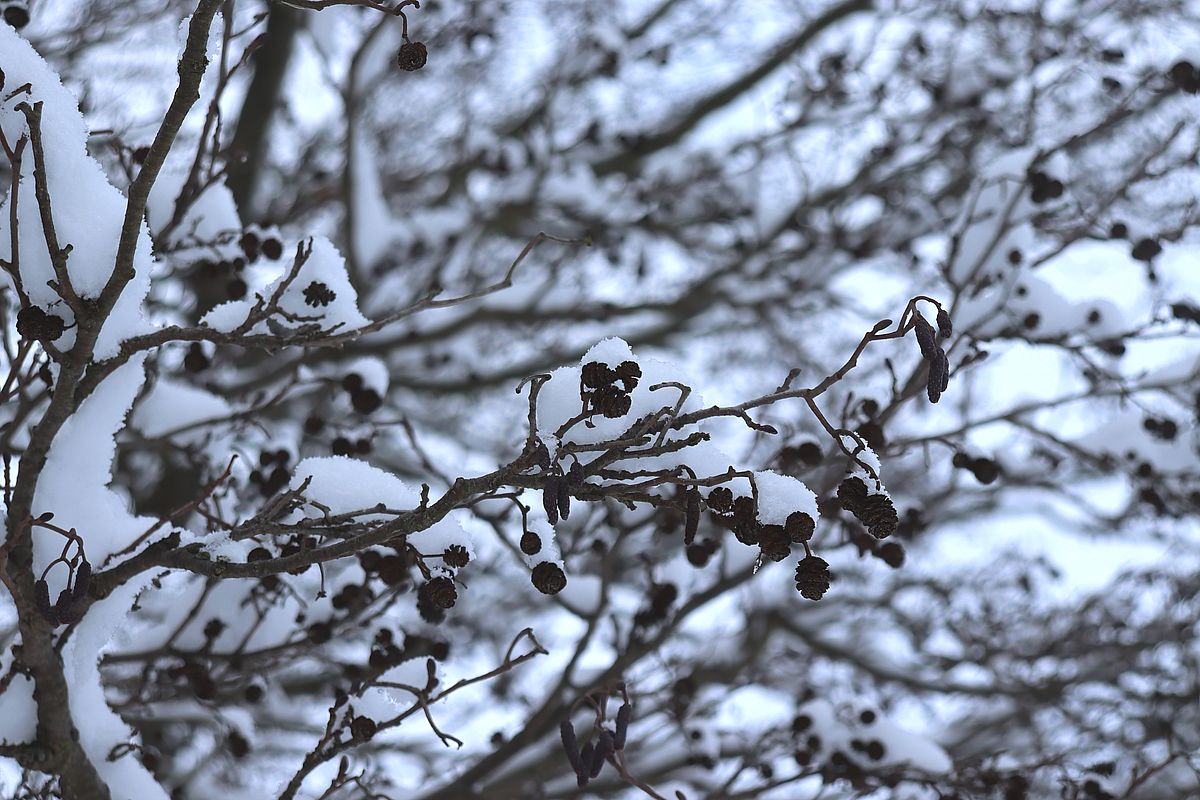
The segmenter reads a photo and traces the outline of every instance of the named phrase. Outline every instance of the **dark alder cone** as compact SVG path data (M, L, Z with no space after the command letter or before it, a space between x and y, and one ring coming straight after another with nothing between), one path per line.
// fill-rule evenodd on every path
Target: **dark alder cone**
M877 539L883 539L894 533L899 524L898 515L890 497L884 494L872 494L867 497L858 511L853 512L858 519L866 526L869 533Z
M566 473L566 483L573 488L582 486L584 482L584 468L580 462L575 461Z
M19 335L24 338L39 341L47 341L52 342L61 337L65 329L65 321L57 315L48 313L39 307L31 305L23 308L17 314L16 328Z
M426 65L427 57L427 47L421 42L406 42L400 47L397 59L399 67L406 71L416 71L421 69Z
M1178 89L1187 93L1194 94L1200 93L1200 73L1193 64L1187 61L1179 61L1172 66L1168 72L1168 76Z
M210 361L203 351L202 347L198 343L194 343L189 346L188 351L183 361L184 368L189 372L194 373L198 373L207 369L210 365Z
M973 458L969 463L968 468L979 482L983 484L992 484L999 476L999 465L993 460L985 458Z
M363 716L356 716L351 724L351 734L354 739L359 742L370 740L374 735L377 729L377 724L373 719Z
M785 533L790 541L798 544L810 540L815 530L815 523L812 517L804 512L797 511L789 514L785 521L784 528Z
M400 556L391 555L383 557L379 563L378 568L380 578L386 585L394 586L402 582L408 575L408 569L404 561Z
M534 586L543 594L552 595L559 593L566 585L566 577L564 571L556 564L548 561L539 563L532 571L531 580Z
M336 299L336 294L324 282L313 281L304 289L303 294L306 305L313 307L323 307L328 305Z
M627 735L628 726L631 720L632 708L630 704L626 701L619 709L616 718L614 738L614 750L621 751L624 749Z
M263 687L257 684L250 684L245 688L243 695L246 701L252 704L257 704L262 700L264 693Z
M453 607L457 600L457 590L452 580L444 576L437 576L431 579L420 588L419 593L425 596L433 606L445 610Z
M581 373L581 382L585 388L598 389L611 385L615 379L615 375L606 364L599 362L590 362L582 366Z
M424 621L430 624L435 625L442 623L445 619L446 613L445 609L438 607L429 599L428 595L418 592L418 597L416 606L419 614Z
M887 542L880 547L876 555L888 565L894 569L900 568L903 564L905 560L905 552L902 546L894 542Z
M447 548L443 554L443 562L448 566L456 568L463 568L470 562L470 556L466 548L461 545L452 545Z
M790 555L791 543L783 526L767 524L761 527L759 534L759 542L763 556L777 562L781 561Z
M615 375L622 383L626 392L632 391L637 385L642 373L639 365L633 361L623 361L615 368Z
M859 508L867 496L867 486L860 478L851 476L843 480L837 488L837 498L843 508L855 514L855 509Z
M807 599L815 601L820 600L830 587L832 578L825 560L816 556L807 556L798 563L795 578L797 590Z
M227 738L226 743L230 753L235 759L244 759L249 753L251 748L248 740L237 731L232 731Z
M520 548L523 553L530 556L535 555L540 552L542 544L540 537L535 533L527 531L522 535L520 542Z
M559 516L565 520L569 518L570 512L570 491L567 480L559 480L557 488L557 496L556 500L558 509Z
M5 9L3 13L4 21L16 30L20 30L26 26L30 20L30 15L26 7L16 5L12 5Z
M715 487L709 494L706 501L709 508L714 511L720 513L728 513L733 508L733 495L731 490L727 487Z
M341 385L344 390L352 394L361 390L364 385L364 379L360 374L352 372L345 375L341 381Z
M820 447L817 443L809 441L802 443L795 448L795 454L807 467L815 467L821 464L823 460L823 453Z
M688 545L685 551L686 557L690 564L696 567L705 567L715 552L715 547L710 546L710 542Z
M1143 238L1136 243L1131 252L1131 256L1136 260L1148 262L1161 253L1162 248L1155 240L1148 238Z
M332 637L332 629L328 622L319 622L310 625L307 631L309 641L315 644L322 644L328 642Z
M354 409L360 413L368 415L379 409L382 405L382 397L373 389L369 388L365 388L353 393L351 398Z
M331 443L331 452L335 455L339 455L343 456L350 455L353 451L353 445L350 440L342 436L336 436Z
M278 238L270 237L263 241L261 247L261 254L270 260L277 260L282 257L283 251L282 243Z
M698 528L700 513L700 493L695 489L690 489L687 493L685 517L684 536L684 541L685 545L691 545L694 541Z
M261 242L257 234L251 231L246 231L239 240L239 245L243 251L248 261L252 263L258 259L260 252Z
M247 283L239 278L235 278L227 284L227 295L230 300L239 300L246 296L248 289Z
M559 476L552 475L547 477L543 487L542 500L543 498L543 508L547 516L549 522L553 525L557 523L559 515L559 504L558 499L561 480Z

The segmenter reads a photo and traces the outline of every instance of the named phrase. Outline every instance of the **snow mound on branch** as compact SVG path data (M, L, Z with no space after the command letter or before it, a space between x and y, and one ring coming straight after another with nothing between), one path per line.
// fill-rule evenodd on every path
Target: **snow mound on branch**
M357 294L348 277L345 261L342 255L326 237L315 237L312 242L312 252L279 300L279 306L286 312L300 316L320 316L323 326L342 325L341 330L359 327L369 322L359 310ZM305 290L313 283L324 283L336 296L327 306L314 306L306 303ZM270 297L279 285L276 281L264 291L264 295Z
M344 456L309 457L298 463L290 487L297 490L305 480L310 480L304 495L327 507L333 515L372 509L381 504L392 510L415 508L420 502L420 494L393 475L362 461ZM464 545L470 554L474 552L472 540L453 516L447 516L431 526L412 535L423 552L437 552L455 544ZM324 512L314 506L306 506L302 512L309 518L321 518ZM384 514L364 514L360 521L381 521L391 518Z
M223 333L230 333L243 324L254 305L252 301L246 300L234 300L217 305L205 314L201 320L201 324Z
M420 501L420 495L393 475L376 468L365 462L344 456L310 457L298 463L292 481L292 489L298 489L305 480L309 481L306 495L328 507L331 514L342 514L372 508L379 504L395 509L416 506ZM322 515L315 509L308 509L306 513L312 518ZM379 514L366 519L383 519Z
M19 95L0 106L0 127L12 144L28 133L28 122L16 105L43 103L41 125L47 183L58 245L72 248L67 260L67 273L76 292L83 298L98 298L112 273L127 200L108 180L99 163L86 150L88 130L75 98L31 45L7 25L0 25L0 69L5 73L7 92L27 83L32 87L28 95ZM45 240L35 189L33 147L26 146L22 159L22 178L16 200L21 211L18 238L20 269L23 286L33 303L44 308L58 302L51 311L70 321L71 313L47 282L56 278ZM95 356L101 359L115 355L122 339L151 330L140 306L149 288L152 257L147 226L142 222L134 260L135 275L118 300L98 338ZM14 199L9 196L0 207L0 257L12 260L9 205ZM72 329L57 344L69 348L75 337ZM11 279L5 274L2 285L11 285Z
M138 356L112 373L64 424L52 446L33 503L34 515L53 511L55 526L75 528L83 540L88 560L97 567L109 556L125 548L157 520L130 515L125 500L107 488L116 451L115 438L142 384L144 356ZM106 783L122 796L166 800L166 793L136 759L107 760L112 747L131 738L130 728L107 706L97 664L115 634L122 628L136 595L153 576L145 574L126 583L90 608L63 649L64 675L71 688L70 702L73 719L88 723L80 726L80 743ZM34 532L34 566L39 571L63 549L60 537L41 528ZM65 585L66 571L60 566L49 574L52 596Z
M754 472L755 484L758 489L758 519L765 524L784 524L791 513L798 511L808 514L814 521L819 520L816 495L803 483L795 478L770 471Z
M232 408L226 400L202 389L170 379L159 379L149 393L142 399L132 417L131 424L149 437L155 438L167 435L173 431L207 421L224 418L232 414Z

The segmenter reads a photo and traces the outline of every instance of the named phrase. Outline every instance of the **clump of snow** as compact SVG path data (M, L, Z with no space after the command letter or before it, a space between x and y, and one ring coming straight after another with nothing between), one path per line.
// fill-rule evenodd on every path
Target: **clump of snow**
M420 496L397 477L362 461L344 456L309 457L296 465L290 488L297 489L308 479L307 496L327 506L332 514L341 514L372 508L381 503L390 508L408 508L419 504ZM309 506L304 512L310 517L321 517L323 512ZM373 515L365 519L382 519L382 515Z
M232 413L232 408L226 400L200 388L162 377L140 402L131 419L131 424L149 437L154 438L164 436L176 430L196 425L205 421L226 418Z
M88 131L76 99L40 55L8 25L0 25L0 63L8 88L31 84L30 94L26 98L16 97L0 107L0 127L12 143L28 132L27 118L15 108L22 102L42 103L41 129L44 145L46 182L50 193L56 235L60 247L72 246L65 266L72 286L82 298L98 298L112 273L127 200L108 180L99 163L86 152ZM148 229L142 224L134 258L135 277L126 287L98 337L95 356L102 359L116 355L121 339L151 330L140 306L149 288L152 259ZM17 238L22 283L33 304L46 308L56 303L51 311L71 322L71 312L46 282L56 279L39 213L22 213ZM17 201L20 208L37 209L32 148L27 146L22 162L22 174ZM9 204L15 200L10 195L0 206L0 256L12 261ZM69 348L74 341L74 330L68 330L58 344ZM0 285L10 285L11 279L5 274Z
M377 392L381 397L386 395L390 384L390 374L387 366L382 359L371 356L364 356L352 361L343 368L345 374L358 374L363 380L363 386Z
M312 241L312 251L307 260L279 299L279 307L290 314L309 317L318 316L323 326L341 325L341 330L352 329L366 324L370 321L359 312L357 294L348 277L344 258L326 237L315 237ZM312 305L306 302L305 290L315 283L322 283L336 295L328 305ZM264 296L272 296L283 277L271 284L263 292ZM290 270L290 265L285 271L285 276Z
M202 325L223 333L229 333L235 330L245 322L254 305L252 301L243 299L225 302L216 306L206 313L200 321Z
M758 519L765 524L784 524L790 514L798 511L808 514L815 521L819 520L816 495L802 482L795 478L770 471L760 471L754 473L755 484L758 490Z

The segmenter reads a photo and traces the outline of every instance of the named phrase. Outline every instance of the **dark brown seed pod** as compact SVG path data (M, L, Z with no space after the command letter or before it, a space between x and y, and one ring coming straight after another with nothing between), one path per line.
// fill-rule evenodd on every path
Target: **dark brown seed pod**
M581 373L581 382L585 388L594 390L609 386L616 379L614 374L607 365L600 362L590 362L582 366Z
M923 358L931 363L935 358L938 350L934 329L924 317L918 312L914 312L914 332Z
M556 563L545 561L535 566L531 574L531 582L542 594L553 595L559 593L566 585L566 576L562 569Z
M866 499L867 493L866 484L858 477L851 476L844 479L837 488L837 498L842 507L854 513Z
M699 491L693 488L687 491L685 515L684 540L684 545L691 545L694 541L698 529L700 514L700 496Z
M337 297L336 293L329 288L327 284L317 281L313 281L303 290L303 294L306 305L316 308L326 306L333 302Z
M30 305L23 308L17 313L16 330L21 337L32 340L41 341L55 341L60 338L65 330L65 323L62 317L47 312L35 305Z
M397 60L398 66L405 71L416 71L422 69L427 63L427 47L421 42L405 42L399 49Z
M619 364L614 371L616 378L621 381L626 392L630 392L636 387L642 375L641 369L638 363L633 361L624 361Z
M77 569L76 569L73 588L73 597L76 603L82 603L86 598L90 584L92 569L90 564L85 557Z
M936 317L936 321L939 335L943 340L947 339L952 335L953 327L951 319L947 311L939 306Z
M470 560L470 556L466 548L461 545L452 545L447 547L443 554L443 562L448 566L455 568L461 568L466 567Z
M797 590L807 599L815 601L820 600L829 589L832 579L827 562L822 558L815 556L807 556L798 563L795 578Z
M527 531L522 536L520 542L520 549L526 555L533 556L540 552L542 545L540 537L535 533Z
M283 253L283 246L281 241L277 238L271 237L263 241L261 247L262 255L271 260L277 260L281 258Z
M763 556L777 562L781 561L790 555L791 543L782 525L762 525L759 532L759 544Z
M352 722L350 727L352 737L357 741L362 742L370 740L374 735L377 729L377 724L373 719L363 716L356 716Z
M632 708L630 704L626 701L618 710L616 718L614 740L614 747L616 751L622 751L625 746L628 726L631 720Z
M575 461L566 473L566 481L569 486L576 488L583 485L584 481L584 468L580 462Z
M457 591L453 581L449 578L444 576L435 576L421 587L419 594L424 595L433 606L445 610L453 607L457 600Z
M811 516L804 512L797 511L789 514L785 521L784 529L790 541L797 544L811 540L813 534L815 530L815 523Z
M730 512L733 506L733 493L728 487L720 486L711 490L705 502L711 510L718 513L726 513Z
M885 562L888 566L894 569L899 569L903 564L905 560L905 552L902 546L895 542L887 542L876 551L875 555Z
M583 765L581 760L575 731L573 725L569 719L565 719L560 722L560 736L566 756L573 770L577 776L583 774Z
M3 18L5 22L18 31L25 27L30 22L30 15L28 9L20 5L12 5L3 10Z
M42 579L35 582L35 607L42 616L53 625L58 625L59 621L54 608L50 601L48 585L46 580Z
M559 516L564 520L568 519L570 514L570 490L567 480L559 480L557 487L557 505Z
M553 525L558 522L559 512L559 503L558 499L561 480L559 476L551 475L546 478L543 488L543 507L549 522Z

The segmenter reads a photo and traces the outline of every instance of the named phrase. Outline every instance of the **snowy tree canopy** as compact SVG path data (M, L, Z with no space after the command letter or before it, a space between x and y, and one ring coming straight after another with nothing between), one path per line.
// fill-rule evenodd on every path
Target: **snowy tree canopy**
M80 800L618 798L1143 799L1200 797L1200 2L1193 0L774 0L719 4L690 0L187 0L3 0L0 4L0 432L4 525L0 559L0 798Z

